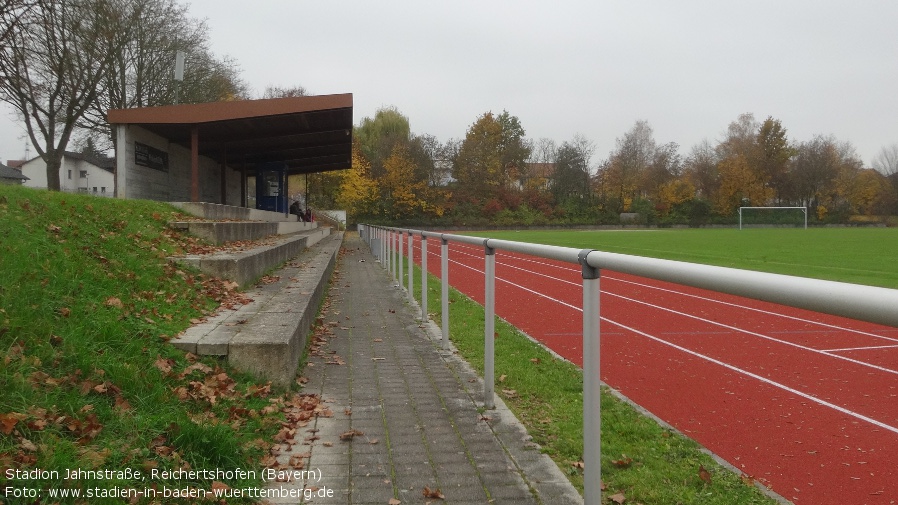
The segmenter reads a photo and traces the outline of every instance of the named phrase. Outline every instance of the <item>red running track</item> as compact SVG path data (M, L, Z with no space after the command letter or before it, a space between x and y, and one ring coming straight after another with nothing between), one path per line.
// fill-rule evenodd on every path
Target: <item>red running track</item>
M898 329L612 272L601 272L601 369L603 381L735 466L796 504L898 504L898 351ZM576 364L582 365L582 279L577 265L496 251L496 314ZM450 285L479 302L484 302L483 248L450 243ZM440 277L440 248L429 241L428 270ZM420 240L415 242L415 260L420 264Z

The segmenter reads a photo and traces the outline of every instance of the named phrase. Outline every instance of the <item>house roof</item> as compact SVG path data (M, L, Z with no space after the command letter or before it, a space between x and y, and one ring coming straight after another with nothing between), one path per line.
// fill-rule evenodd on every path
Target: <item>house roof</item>
M109 172L114 172L115 164L115 158L106 156L84 153L80 153L65 151L64 156L68 158L81 160L92 164Z
M199 154L237 166L244 165L251 173L260 164L271 162L285 162L289 174L311 173L351 168L352 118L352 94L329 95L177 105L143 108L109 110L108 123L138 125L190 150L192 128L197 127Z
M66 158L84 161L104 170L111 173L114 173L115 167L115 158L101 155L74 152L70 151L65 151L62 157ZM21 167L36 160L42 159L41 156L37 156L28 160L18 160L18 170L21 170Z
M19 170L0 164L0 179L30 180L29 178L23 175Z

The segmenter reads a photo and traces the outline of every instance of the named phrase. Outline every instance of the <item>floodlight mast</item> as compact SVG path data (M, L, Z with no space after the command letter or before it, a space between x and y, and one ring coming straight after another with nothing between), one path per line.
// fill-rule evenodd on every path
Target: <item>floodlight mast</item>
M186 54L184 51L178 50L176 53L176 57L174 73L175 89L175 98L174 102L177 106L179 102L179 89L184 77L185 60Z
M739 219L739 229L742 230L743 228L742 213L743 209L763 209L767 210L776 209L802 209L804 216L804 229L807 229L808 225L807 207L797 206L787 206L779 207L781 206L765 207L755 207L748 206L744 207L739 207L738 211Z

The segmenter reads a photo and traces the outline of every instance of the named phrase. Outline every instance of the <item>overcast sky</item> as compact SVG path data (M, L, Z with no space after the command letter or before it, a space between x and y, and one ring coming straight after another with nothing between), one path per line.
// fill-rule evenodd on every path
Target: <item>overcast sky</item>
M384 106L394 106L410 119L413 133L460 139L482 113L507 111L519 118L530 139L546 137L561 143L579 133L595 143L594 163L608 156L616 141L639 120L647 120L654 129L656 143L677 142L683 155L705 138L714 143L741 113L752 112L759 121L771 116L781 121L791 140L806 141L819 132L852 143L867 166L883 146L898 142L898 3L893 0L760 0L745 2L712 0L640 1L463 1L439 2L406 1L192 0L190 14L208 23L212 48L217 55L235 58L255 95L260 96L267 85L303 86L312 94L353 93L355 124ZM4 160L24 155L24 142L11 120L0 118L0 156Z

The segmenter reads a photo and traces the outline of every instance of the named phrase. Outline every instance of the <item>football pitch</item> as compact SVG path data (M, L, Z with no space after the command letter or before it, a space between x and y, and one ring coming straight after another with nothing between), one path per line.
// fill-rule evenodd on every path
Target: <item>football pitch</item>
M596 230L496 231L469 233L474 235L492 238L596 250L792 275L898 289L898 228L752 228L746 229Z

